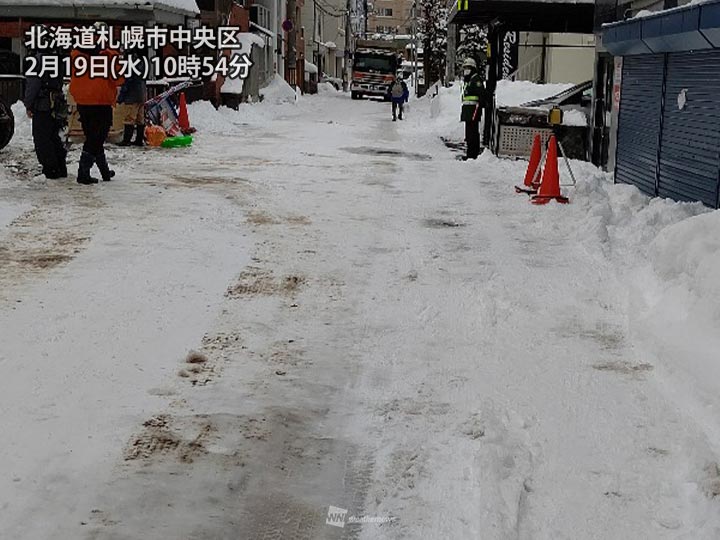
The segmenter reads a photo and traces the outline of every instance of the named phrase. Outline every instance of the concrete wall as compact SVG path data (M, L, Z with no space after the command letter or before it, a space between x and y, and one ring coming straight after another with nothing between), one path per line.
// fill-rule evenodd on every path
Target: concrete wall
M545 43L544 82L551 83L580 83L592 79L595 59L595 39L593 34L548 34L528 32L520 32L519 65L521 67L519 79L524 80L539 80L542 70L543 37Z
M552 48L548 49L546 83L581 83L593 79L595 55L595 37L591 34L549 34L548 39L548 45ZM552 47L559 44L564 47Z

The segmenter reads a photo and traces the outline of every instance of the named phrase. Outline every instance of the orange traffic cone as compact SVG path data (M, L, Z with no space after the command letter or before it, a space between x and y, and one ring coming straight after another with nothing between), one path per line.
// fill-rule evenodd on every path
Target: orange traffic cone
M551 136L548 145L547 157L541 183L538 194L532 197L531 203L539 205L546 204L553 199L560 203L568 203L569 199L561 195L559 179L557 148L557 142L555 136Z
M187 105L185 96L184 92L181 92L179 98L179 112L178 119L181 130L183 134L187 134L195 132L195 129L190 126L189 118L187 110Z
M524 181L524 187L515 186L516 193L524 193L533 194L537 193L537 173L540 166L541 158L541 139L540 134L536 134L532 148L528 167Z

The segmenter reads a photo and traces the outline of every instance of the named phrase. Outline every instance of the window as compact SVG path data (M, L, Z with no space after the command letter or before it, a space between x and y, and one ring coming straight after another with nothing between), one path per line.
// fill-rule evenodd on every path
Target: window
M393 15L393 9L391 8L380 8L378 12L378 16L388 17L392 17Z

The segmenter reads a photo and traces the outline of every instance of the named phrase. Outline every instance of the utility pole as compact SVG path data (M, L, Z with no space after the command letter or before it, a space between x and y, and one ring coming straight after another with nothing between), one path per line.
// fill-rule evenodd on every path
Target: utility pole
M292 28L287 33L288 42L287 43L287 67L291 80L289 82L296 90L298 85L296 40L296 0L288 0L287 7L287 18L291 23Z
M352 35L352 23L351 18L353 14L353 6L352 4L353 0L346 0L345 35L344 67L343 88L345 92L350 91L351 79L351 72L350 68L351 64L351 51L353 50Z
M363 35L363 39L367 39L368 25L368 0L363 0L364 23Z
M412 56L413 60L413 74L415 91L416 97L419 97L418 67L418 36L417 5L417 0L413 0L412 9L412 33L413 52Z

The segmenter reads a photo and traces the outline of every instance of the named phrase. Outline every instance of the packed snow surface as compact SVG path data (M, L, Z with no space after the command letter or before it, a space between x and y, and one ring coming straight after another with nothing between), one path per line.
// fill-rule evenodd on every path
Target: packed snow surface
M264 102L217 111L202 101L189 106L190 121L198 130L192 147L180 149L107 148L117 179L92 187L38 178L26 120L20 119L19 134L0 155L0 365L3 371L0 396L0 529L12 539L76 538L166 540L170 538L404 538L717 540L720 536L720 285L720 214L699 205L649 198L585 163L573 161L575 187L561 162L561 181L571 204L536 207L512 188L523 179L527 162L498 159L487 152L473 162L457 161L451 147L462 138L459 85L430 92L433 98L411 99L405 122L392 122L389 103L354 100L340 92L301 97L278 79L267 89ZM530 87L522 102L541 97ZM74 169L80 149L74 147L69 158Z

